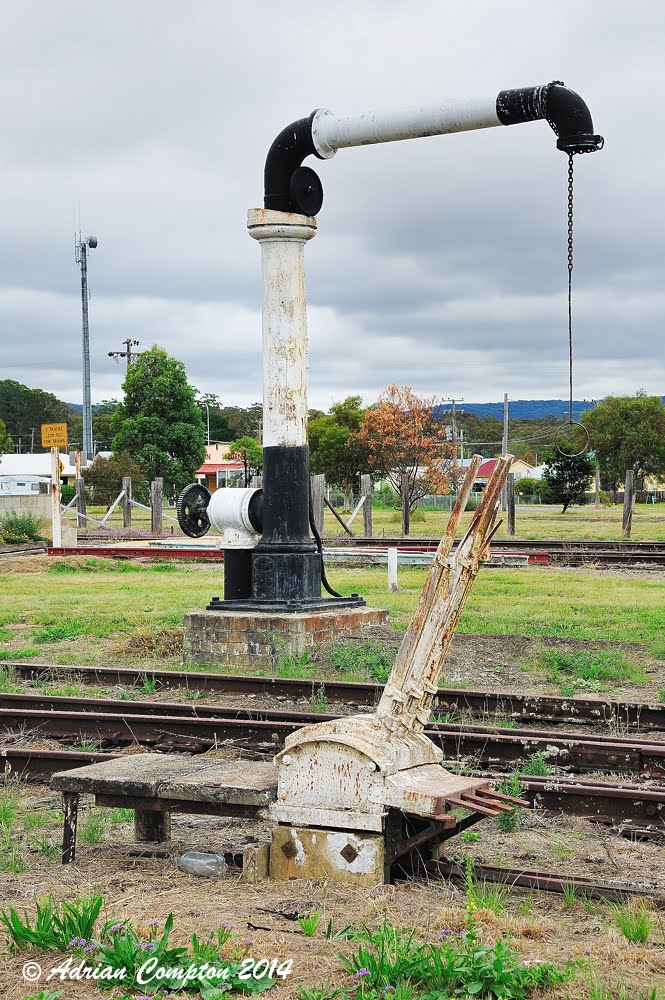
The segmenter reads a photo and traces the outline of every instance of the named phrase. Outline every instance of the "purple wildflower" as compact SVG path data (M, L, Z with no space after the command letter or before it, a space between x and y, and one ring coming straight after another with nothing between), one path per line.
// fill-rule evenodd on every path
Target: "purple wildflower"
M589 948L585 948L584 950L584 954L586 955L590 955L591 953L591 949Z
M386 993L391 993L396 992L396 988L391 985L387 985L383 991L384 995Z
M149 922L148 926L153 927L159 927L160 925L160 921L156 919L154 919Z
M355 977L356 979L360 979L371 974L367 968L362 967L356 972Z
M143 950L151 952L155 950L155 946L154 943L150 942L146 942L141 945L141 946Z

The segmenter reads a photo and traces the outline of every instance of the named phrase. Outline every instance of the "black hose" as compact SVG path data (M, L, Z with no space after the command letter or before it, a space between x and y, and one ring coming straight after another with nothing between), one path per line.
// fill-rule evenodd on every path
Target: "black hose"
M327 580L323 558L323 550L322 541L314 520L313 509L313 501L310 481L309 492L309 524L316 543L317 550L321 557L321 581L324 588L331 596L339 598L344 596L331 588Z

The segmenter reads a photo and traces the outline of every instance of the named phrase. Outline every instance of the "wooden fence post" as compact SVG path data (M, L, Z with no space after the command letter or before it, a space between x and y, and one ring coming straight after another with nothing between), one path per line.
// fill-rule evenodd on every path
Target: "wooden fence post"
M163 508L163 478L159 477L152 481L150 491L151 517L151 532L161 534L163 529L163 522L162 518Z
M515 538L515 476L512 472L507 475L506 488L507 510L507 535L511 538Z
M78 476L75 481L77 520L77 528L85 528L86 522L85 516L87 512L85 493L85 478Z
M131 528L132 520L132 509L131 502L132 494L131 477L122 477L122 488L125 492L122 501L123 529Z
M632 520L635 498L634 487L634 474L633 470L626 470L622 525L622 538L631 538Z
M361 487L361 494L365 495L365 500L363 508L364 534L366 538L372 538L372 498L371 479L369 475L361 475L360 479Z
M325 476L320 474L310 476L311 485L312 509L313 520L320 535L324 534L323 533Z
M410 526L409 490L409 474L403 474L401 478L401 493L402 515L402 534L408 537Z

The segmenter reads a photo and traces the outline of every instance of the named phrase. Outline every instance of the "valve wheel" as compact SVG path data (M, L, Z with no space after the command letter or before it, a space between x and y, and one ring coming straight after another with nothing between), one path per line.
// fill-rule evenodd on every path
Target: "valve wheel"
M210 521L207 510L211 495L207 488L196 482L187 486L180 495L177 501L176 510L178 523L183 532L190 537L197 538L206 534L210 528Z

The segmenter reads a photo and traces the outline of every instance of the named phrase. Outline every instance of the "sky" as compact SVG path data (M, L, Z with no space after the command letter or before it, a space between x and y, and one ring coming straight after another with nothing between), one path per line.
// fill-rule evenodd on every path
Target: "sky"
M100 245L89 253L92 401L121 398L124 365L107 356L129 336L146 348L156 343L184 362L189 380L200 392L217 394L225 405L249 405L262 395L260 248L246 233L247 209L261 207L263 166L268 147L284 126L320 107L346 114L438 103L449 98L493 97L501 90L562 80L587 102L605 150L575 159L574 396L597 400L608 394L665 393L663 348L665 205L661 95L665 6L657 0L560 0L559 4L487 0L361 0L246 0L241 4L220 0L116 0L112 3L26 1L4 6L0 51L0 198L0 375L79 404L82 398L80 273L74 259L74 232L97 234ZM309 404L323 410L350 394L370 404L389 383L407 384L423 395L464 400L566 398L568 390L566 221L566 159L547 123L539 122L339 151L333 159L304 161L319 172L325 193L316 236L305 249L309 338Z

